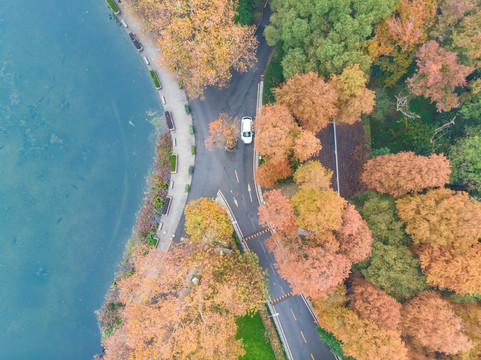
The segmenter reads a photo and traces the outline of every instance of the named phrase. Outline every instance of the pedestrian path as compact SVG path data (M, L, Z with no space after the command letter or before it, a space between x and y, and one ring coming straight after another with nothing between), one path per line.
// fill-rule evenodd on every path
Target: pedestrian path
M170 131L173 149L173 154L177 155L177 171L171 174L171 179L167 195L171 198L168 212L162 215L156 237L158 239L157 248L167 252L175 235L186 204L192 178L189 168L195 165L195 137L193 133L193 123L191 114L187 113L185 106L189 104L185 92L178 85L178 81L174 75L158 62L160 52L151 34L145 30L140 20L131 8L123 2L118 2L122 12L117 15L122 25L128 33L133 32L144 49L139 53L146 65L146 71L155 70L162 89L158 90L159 98L163 105L165 112L169 110L176 130Z

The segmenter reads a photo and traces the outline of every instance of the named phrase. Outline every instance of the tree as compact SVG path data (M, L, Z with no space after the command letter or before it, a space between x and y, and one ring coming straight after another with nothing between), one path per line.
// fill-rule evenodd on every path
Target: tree
M380 288L398 300L402 300L411 297L427 288L426 279L421 273L419 263L410 251L406 246L401 246L385 245L378 243L374 243L372 247L372 256L367 267L361 270L362 273L367 280Z
M342 215L342 225L336 235L340 245L340 253L344 254L352 263L357 263L370 257L371 253L372 241L373 241L371 232L367 224L356 210L354 205L348 204Z
M156 359L236 359L244 354L241 340L236 340L236 330L235 317L244 315L264 307L266 285L265 272L260 269L255 255L248 253L242 255L239 251L199 245L186 242L179 245L175 245L166 253L155 249L135 260L135 271L131 276L124 278L118 282L120 300L125 306L122 311L122 321L107 338L103 339L105 350L104 359L134 359L139 360Z
M301 130L297 136L294 141L293 152L293 156L302 162L307 160L312 157L317 155L322 148L320 141L312 132L305 130Z
M190 201L185 207L185 230L192 241L198 242L217 243L215 242L228 243L231 241L231 237L234 230L231 223L230 219L225 210L222 206L218 204L212 199L204 198Z
M297 230L296 219L294 212L294 208L287 197L278 190L272 190L264 193L264 204L259 207L259 224L262 226L267 226L273 228L287 236L293 236Z
M325 168L320 162L316 161L309 161L299 166L294 174L294 181L299 185L300 189L309 190L326 190L330 188L332 179L333 171Z
M344 122L350 124L352 124L359 120L361 115L371 113L375 104L375 95L374 91L367 89L366 84L367 80L364 72L360 69L359 64L354 64L344 69L341 75L334 75L331 77L330 82L337 91L339 95L338 99L338 103L339 112L336 118L339 122Z
M461 303L451 302L451 305L454 311L462 320L464 328L464 332L472 342L474 346L469 352L452 357L457 360L477 360L481 355L481 331L480 327L481 321L481 307L479 302L465 302Z
M426 188L443 186L448 183L451 170L448 159L443 155L432 154L428 157L416 155L414 152L401 152L396 154L389 154L370 159L364 166L364 170L361 179L369 188L382 193L386 193L394 197L400 197L412 191L419 192Z
M471 66L475 66L477 69L481 63L481 33L479 30L479 25L481 21L481 11L477 10L474 14L469 15L464 18L459 25L454 28L454 32L452 38L454 46L461 50L462 55L467 59L464 63L466 63Z
M209 129L210 135L205 141L205 146L209 151L213 151L216 149L220 149L224 148L228 150L231 150L235 148L240 131L237 122L231 117L224 113L221 113L216 121L209 123Z
M427 291L420 294L406 303L403 308L403 322L404 332L429 349L433 351L438 351L447 354L453 354L465 352L472 348L472 344L468 338L463 333L464 329L461 318L456 315L447 301L434 291Z
M472 191L478 194L481 194L481 150L479 144L481 144L481 132L469 131L467 136L461 138L452 146L448 155L453 166L452 180L454 184L464 186L467 190Z
M361 201L363 204L359 211L362 217L368 224L370 230L371 230L374 241L388 245L393 245L397 246L410 244L411 240L404 230L404 226L396 213L396 205L394 200L387 195L374 192L375 191L367 191L357 198L356 201Z
M362 50L366 40L371 36L374 25L391 14L395 8L397 2L393 0L386 1L376 0L363 0L333 1L329 2L304 0L296 1L276 0L271 3L273 11L271 18L272 25L267 26L264 33L268 44L272 46L278 42L282 44L285 55L282 61L283 72L286 79L296 74L309 72L318 70L319 74L323 76L328 76L334 73L339 74L349 65L360 64L361 69L365 71L369 70L370 59Z
M309 297L316 298L325 298L344 280L349 276L351 263L345 256L326 246L320 245L318 240L310 238L302 239L298 238L288 242L291 244L282 246L278 243L274 248L274 254L276 261L276 266L281 277L288 281L295 294L304 294Z
M418 96L422 95L426 98L430 98L432 102L436 102L437 112L448 111L459 105L458 96L453 92L455 87L466 85L466 77L475 69L457 63L457 54L444 50L436 41L432 40L424 44L416 54L417 58L416 62L418 67L417 73L412 77L407 80L408 85L414 95Z
M469 295L481 294L481 245L477 243L473 245L452 247L453 246L443 246L436 248L429 245L423 245L417 251L423 272L427 277L428 284L439 289L447 289L453 291L462 296Z
M314 307L319 318L320 326L333 334L341 342L341 346L345 356L350 356L358 360L384 359L407 360L407 349L401 338L400 331L388 329L378 326L373 322L361 318L353 311L341 304L330 304L332 296L328 299L323 301L318 300L314 300Z
M298 134L299 130L298 126L286 106L277 103L263 106L262 115L255 120L256 135L255 148L263 157L268 159L272 157L287 157L291 152L294 145L294 137Z
M425 194L408 196L396 201L397 211L400 217L406 224L406 232L411 235L415 243L428 243L435 247L447 245L458 246L476 243L481 236L481 203L472 200L466 192L457 192L443 188L436 189L430 190Z
M236 2L231 0L215 0L206 2L199 0L170 0L159 2L155 2L148 0L137 0L134 5L137 12L144 18L151 33L155 34L158 47L162 49L161 59L166 66L175 71L190 96L196 97L202 94L204 87L211 85L224 86L229 80L231 76L231 69L242 72L253 66L256 62L255 53L257 46L257 41L254 34L255 28L237 24L232 20L235 14Z
M317 132L325 127L338 113L337 100L338 95L336 89L322 77L318 77L317 73L313 72L309 72L305 74L295 74L278 88L274 90L277 102L286 105L298 120L301 126L305 129L310 131Z
M259 166L254 175L255 181L257 183L264 187L270 188L274 187L277 180L288 177L292 174L292 170L291 165L287 157L275 157L270 159L269 159Z
M441 42L449 38L453 30L456 30L462 18L476 6L476 2L471 0L443 0L440 2L437 19L438 18L437 23L430 33L431 37L435 37Z
M401 320L401 304L397 302L394 298L372 284L368 282L358 275L354 279L352 288L351 288L348 296L349 304L349 308L357 313L362 318L370 321L382 328L387 328L393 330L398 330Z
M319 191L311 190L305 190L301 189L290 199L298 216L297 219L297 225L315 234L320 235L327 231L334 231L339 229L342 224L342 214L346 204L346 201L338 195L339 194L331 189Z

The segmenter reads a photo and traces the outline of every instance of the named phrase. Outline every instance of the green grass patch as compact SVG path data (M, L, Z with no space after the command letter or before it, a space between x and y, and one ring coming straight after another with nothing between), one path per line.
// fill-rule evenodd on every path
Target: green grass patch
M177 160L177 155L173 154L172 156L171 154L171 172L176 172Z
M236 320L238 328L236 338L239 339L243 339L244 347L246 354L240 359L253 360L275 360L275 356L270 344L269 340L266 336L266 332L259 313L256 313L253 317L247 316L241 317Z
M118 8L114 2L113 0L106 0L109 5L115 14L116 14L120 12Z
M161 87L160 84L160 83L156 74L154 70L150 70L150 74L154 82L156 88L159 89Z

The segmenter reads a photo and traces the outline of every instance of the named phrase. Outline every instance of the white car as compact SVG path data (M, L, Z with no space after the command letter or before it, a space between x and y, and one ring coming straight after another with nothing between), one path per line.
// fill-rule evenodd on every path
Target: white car
M250 117L243 117L241 123L241 137L242 141L246 144L248 144L252 143L253 136L252 125L252 118Z

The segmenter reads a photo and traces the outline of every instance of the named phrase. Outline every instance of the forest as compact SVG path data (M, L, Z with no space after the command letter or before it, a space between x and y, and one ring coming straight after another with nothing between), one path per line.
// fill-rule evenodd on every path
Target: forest
M266 72L265 105L261 116L255 119L256 136L255 147L263 158L254 177L267 190L264 194L265 203L258 209L261 223L277 230L267 244L276 257L278 271L291 285L295 293L304 293L312 302L319 318L319 335L342 359L479 359L481 355L481 198L480 95L481 19L480 2L467 0L395 0L301 1L271 0L271 23L264 31L267 42L276 49ZM362 122L367 142L360 144L368 154L357 168L352 168L359 191L344 200L333 188L333 172L318 155L324 145L318 136L334 122L348 126Z

